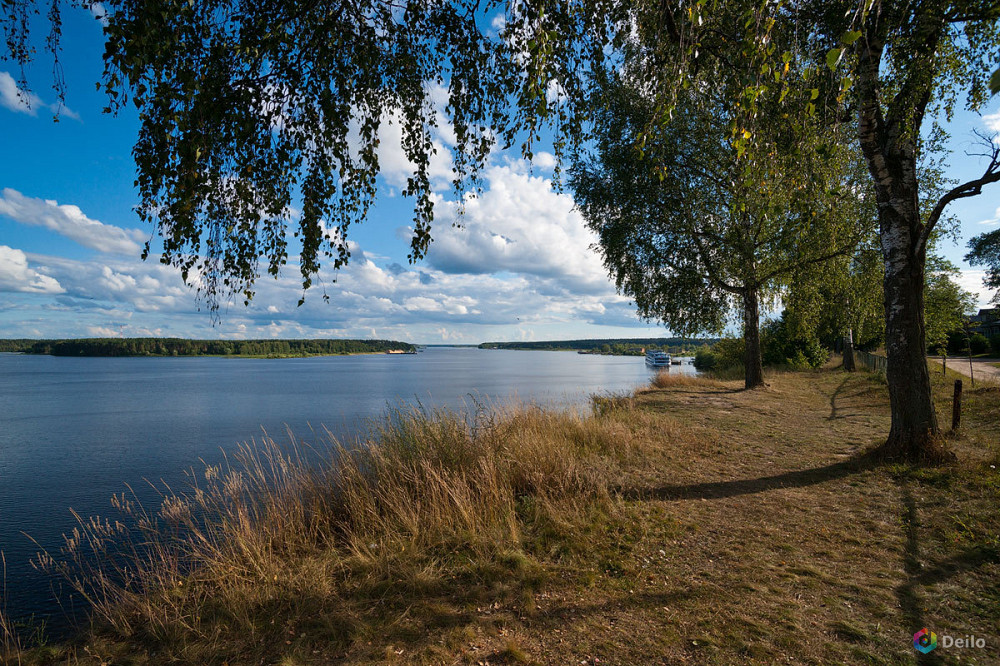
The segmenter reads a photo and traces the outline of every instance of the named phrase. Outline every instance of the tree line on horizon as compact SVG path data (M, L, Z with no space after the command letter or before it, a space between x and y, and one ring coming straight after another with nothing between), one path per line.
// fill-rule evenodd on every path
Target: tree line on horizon
M293 339L203 340L172 338L94 338L54 340L20 339L0 340L0 352L15 352L59 356L103 357L158 356L296 356L331 355L386 352L392 350L415 351L415 346L409 343L389 340L314 339Z
M487 342L477 345L481 349L488 349L576 351L592 351L620 355L637 355L643 353L643 349L655 348L675 354L691 352L703 345L713 345L721 338L693 338L670 337L666 338L625 338L530 341Z

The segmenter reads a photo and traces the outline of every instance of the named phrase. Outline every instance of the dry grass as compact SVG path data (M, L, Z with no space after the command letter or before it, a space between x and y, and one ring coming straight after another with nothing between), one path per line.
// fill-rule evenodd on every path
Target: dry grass
M594 416L577 416L529 408L482 410L473 418L447 413L398 412L380 423L371 442L319 451L269 440L245 447L228 467L209 469L185 495L165 493L162 505L148 514L121 496L122 523L85 520L64 553L46 563L70 578L94 602L96 625L86 636L53 652L21 651L25 663L440 663L763 664L916 663L910 635L924 624L941 634L986 636L989 648L950 654L939 648L938 662L991 663L1000 634L1000 516L1000 441L994 424L1000 393L990 386L967 390L962 434L948 438L961 462L943 467L881 466L865 455L888 431L885 383L871 374L830 371L770 374L768 391L741 391L739 382L672 377L635 395L594 398ZM128 532L132 545L96 569L91 563ZM934 391L944 415L952 378L936 377Z
M682 373L672 373L668 370L661 370L654 377L651 382L651 387L659 389L677 388L688 387L720 387L725 385L722 380L707 376Z
M4 554L0 550L0 661L6 663L8 658L15 662L22 649L19 634L14 623L5 612L3 601L7 598L6 581L6 562Z
M122 658L125 646L139 642L161 658L200 659L222 654L238 663L299 655L332 658L412 615L413 599L443 597L446 602L478 600L524 602L543 575L535 553L550 558L587 548L575 539L578 526L591 529L617 510L608 488L622 475L622 463L641 454L645 444L616 419L583 417L529 407L481 410L474 417L446 412L398 411L375 424L373 439L348 448L331 441L323 451L268 439L243 445L227 465L206 468L184 493L164 489L160 507L142 507L131 492L115 497L116 518L82 517L60 553L41 554L37 565L63 577L90 604L95 622L85 655Z

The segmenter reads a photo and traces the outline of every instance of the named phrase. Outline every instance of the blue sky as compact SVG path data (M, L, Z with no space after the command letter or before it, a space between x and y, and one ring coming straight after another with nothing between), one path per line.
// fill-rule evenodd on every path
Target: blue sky
M460 228L451 226L456 214L448 186L447 132L436 137L442 149L436 172L440 193L432 247L426 259L413 266L407 263L410 202L395 194L405 180L406 165L389 125L382 138L382 196L368 220L350 231L355 247L351 264L336 276L324 272L320 289L309 290L303 307L296 307L301 291L294 267L278 280L262 279L254 302L246 309L240 300L224 309L216 325L174 269L138 259L139 247L154 231L141 227L132 209L136 201L131 151L139 124L131 108L114 117L100 112L107 100L93 85L100 80L103 44L100 23L84 12L67 12L62 60L68 89L65 107L53 123L55 94L49 89L52 62L42 53L28 72L33 94L29 109L12 89L17 73L10 62L0 62L0 337L48 337L168 335L186 337L386 337L425 343L666 335L666 329L639 321L627 299L616 293L591 245L596 239L585 229L569 195L551 190L551 156L542 152L531 171L517 153L496 154L485 174L486 192L468 205ZM991 296L981 285L981 273L961 263L966 240L1000 223L1000 187L958 203L948 210L960 220L960 242L946 241L941 253L963 267L962 284L986 303ZM960 179L976 177L978 162L965 156L973 128L1000 130L1000 98L995 98L982 117L961 111L951 125L953 154L949 176Z

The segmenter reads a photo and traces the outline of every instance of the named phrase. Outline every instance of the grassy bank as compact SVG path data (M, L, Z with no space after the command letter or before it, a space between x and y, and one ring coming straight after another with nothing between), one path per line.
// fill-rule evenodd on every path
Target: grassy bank
M470 427L452 414L398 414L386 421L369 449L327 456L266 442L246 448L230 469L206 469L187 497L170 497L150 516L120 497L118 504L153 546L129 565L129 586L119 586L112 571L85 570L77 585L95 601L95 627L73 644L21 650L7 634L7 660L13 663L491 663L917 663L911 633L926 625L940 635L984 637L988 648L932 653L941 663L994 663L1000 642L1000 516L1000 442L995 427L1000 395L994 386L967 391L963 436L950 440L960 462L933 469L877 463L864 455L888 430L886 387L876 376L825 371L773 375L768 389L747 393L736 382L667 376L635 396L597 399L593 416L574 416L527 408L482 412ZM120 528L112 522L86 522L58 560L88 562ZM951 384L935 375L943 415Z

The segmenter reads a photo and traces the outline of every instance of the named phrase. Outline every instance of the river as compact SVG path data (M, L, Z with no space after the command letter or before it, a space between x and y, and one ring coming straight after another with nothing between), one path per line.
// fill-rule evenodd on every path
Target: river
M650 375L642 357L583 355L570 352L521 351L431 347L415 355L369 355L288 359L188 358L73 358L0 353L0 549L6 558L6 581L0 580L0 608L18 620L44 620L57 635L67 624L67 611L56 601L57 592L66 608L72 601L57 581L31 568L30 560L40 545L54 553L75 523L69 508L84 516L111 514L110 497L124 490L126 482L141 495L153 496L144 478L182 485L184 470L219 460L223 452L266 431L280 441L287 426L304 441L317 441L311 432L325 426L339 437L348 437L391 405L408 404L454 408L510 398L554 406L587 408L590 394L626 392L648 382ZM694 372L691 365L673 366L670 372Z

